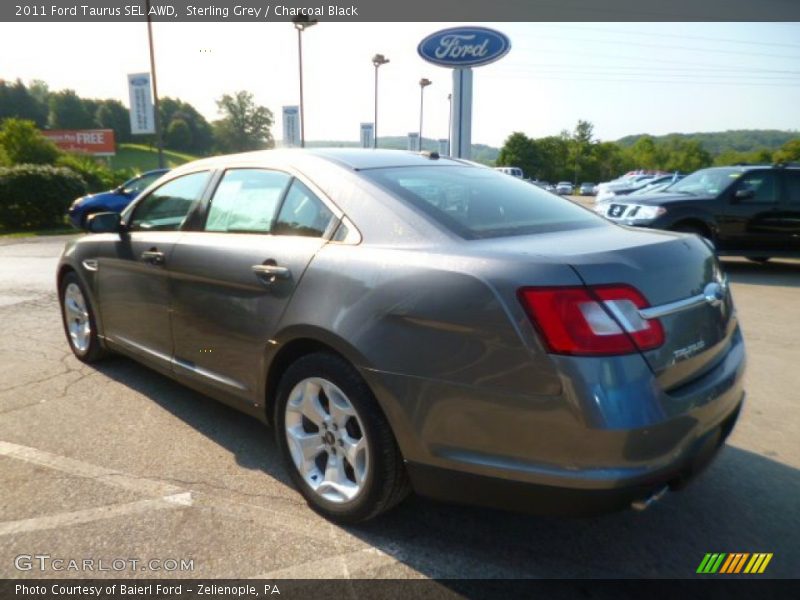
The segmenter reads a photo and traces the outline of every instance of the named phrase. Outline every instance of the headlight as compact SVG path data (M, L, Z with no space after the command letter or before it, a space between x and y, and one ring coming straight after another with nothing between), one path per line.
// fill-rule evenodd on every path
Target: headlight
M666 213L666 209L660 206L648 206L638 205L634 210L630 208L628 218L635 220L652 220Z

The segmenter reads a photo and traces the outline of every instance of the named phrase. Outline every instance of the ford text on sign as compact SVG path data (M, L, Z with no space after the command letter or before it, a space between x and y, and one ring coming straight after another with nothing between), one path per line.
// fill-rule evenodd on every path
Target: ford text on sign
M478 66L493 62L504 56L510 49L510 41L507 36L495 30L479 27L459 27L438 31L423 39L418 46L418 52L421 57L429 62L442 66L458 68Z
M41 133L59 148L66 151L82 153L97 156L110 156L115 154L115 142L114 131L110 129L95 129L91 130L46 130Z

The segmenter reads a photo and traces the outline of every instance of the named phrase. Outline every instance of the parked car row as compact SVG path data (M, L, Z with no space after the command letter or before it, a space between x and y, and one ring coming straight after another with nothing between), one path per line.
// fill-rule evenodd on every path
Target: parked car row
M645 190L613 198L609 201L598 203L595 208L598 213L617 223L639 227L696 233L710 242L718 255L739 255L763 262L772 257L800 257L800 167L793 165L750 165L702 169L664 187Z

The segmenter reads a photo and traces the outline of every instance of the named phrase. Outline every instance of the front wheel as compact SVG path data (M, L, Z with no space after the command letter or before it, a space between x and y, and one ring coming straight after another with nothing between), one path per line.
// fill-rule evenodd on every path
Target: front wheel
M97 335L96 321L93 310L81 281L73 271L63 277L61 284L59 298L65 332L71 349L74 355L83 362L92 363L102 358L105 354Z
M276 437L280 453L293 481L312 508L333 520L346 523L364 521L390 509L408 494L409 486L401 454L388 423L367 385L353 367L339 357L323 352L303 357L289 367L280 381L275 410Z

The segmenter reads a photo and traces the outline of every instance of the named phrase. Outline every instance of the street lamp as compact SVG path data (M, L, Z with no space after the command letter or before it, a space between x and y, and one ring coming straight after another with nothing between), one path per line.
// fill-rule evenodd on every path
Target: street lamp
M373 148L377 148L378 132L377 124L378 122L378 70L381 65L389 63L391 61L382 54L377 54L373 56L372 61L375 69L374 88L375 86L374 95L374 110L373 139Z
M418 150L421 151L422 147L423 113L423 107L424 89L432 83L429 79L425 78L421 78L419 82L420 88L420 116L419 135Z
M301 144L301 148L304 148L305 144L304 127L305 123L304 114L303 83L303 71L302 48L302 32L306 29L318 23L316 19L309 19L307 15L300 15L291 20L298 33L298 51L299 73L300 110Z

